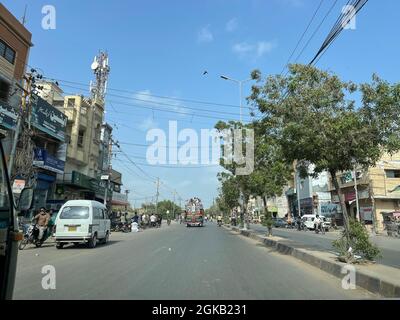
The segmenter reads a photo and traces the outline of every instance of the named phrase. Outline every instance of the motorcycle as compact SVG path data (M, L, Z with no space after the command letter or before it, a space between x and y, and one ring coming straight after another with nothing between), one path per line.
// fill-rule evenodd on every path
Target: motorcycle
M171 220L169 219L167 219L167 225L169 226L171 224Z
M314 225L314 230L317 235L320 231L322 233L320 234L325 234L325 227L323 223L324 222L319 223L318 225Z
M125 222L126 223L121 223L120 230L121 231L125 233L131 232L131 223Z
M39 229L36 224L37 223L32 223L26 230L24 234L24 238L20 241L19 246L19 250L23 250L25 248L27 244L33 244L38 248L40 247L47 238L47 231L45 231L41 240L38 239L39 233Z
M217 223L220 228L222 225L222 220L218 220L218 222Z
M113 232L117 232L121 231L121 225L122 223L118 221L112 220L111 223L110 230Z
M299 222L301 223L297 223L297 230L300 231L308 231L308 229L305 224L304 222Z

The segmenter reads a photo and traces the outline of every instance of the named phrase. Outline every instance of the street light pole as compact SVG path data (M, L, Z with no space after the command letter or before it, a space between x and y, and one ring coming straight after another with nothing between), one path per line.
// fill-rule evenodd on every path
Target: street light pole
M242 105L243 107L242 100L242 91L243 83L247 82L253 79L251 78L243 80L239 80L235 79L222 75L219 77L225 80L228 80L237 83L239 86L239 91L240 105L239 103L240 109L240 123L242 123Z
M244 80L240 80L234 79L224 75L219 76L224 80L228 80L237 83L239 86L239 97L240 101L239 105L240 111L240 123L243 124L242 117L242 89L243 83L250 81L253 78L249 78ZM241 216L245 215L244 216L245 221L244 222L244 229L247 230L248 222L248 217L247 208L244 207L248 205L243 203L244 201L241 204ZM241 193L241 198L242 196L242 191Z
M360 220L360 216L359 203L358 194L357 183L356 168L354 164L354 171L353 169L354 179L355 196L356 198L356 218L359 222Z

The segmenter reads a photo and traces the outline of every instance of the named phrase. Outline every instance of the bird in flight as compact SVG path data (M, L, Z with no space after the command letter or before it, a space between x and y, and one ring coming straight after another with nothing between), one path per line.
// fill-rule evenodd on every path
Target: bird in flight
M208 71L204 71L203 74L204 75L208 74Z

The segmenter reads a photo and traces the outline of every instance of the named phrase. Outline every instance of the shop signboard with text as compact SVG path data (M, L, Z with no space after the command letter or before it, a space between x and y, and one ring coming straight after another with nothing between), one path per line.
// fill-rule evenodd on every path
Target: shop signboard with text
M67 122L67 116L40 97L35 96L34 101L32 107L32 125L38 129L42 131L59 140L64 142L65 138L65 130Z
M40 148L36 148L34 151L34 158L33 165L56 173L63 174L64 170L65 162L51 155L47 152L47 150Z
M5 128L8 129L15 130L17 122L18 115L14 108L6 103L0 102L0 125Z

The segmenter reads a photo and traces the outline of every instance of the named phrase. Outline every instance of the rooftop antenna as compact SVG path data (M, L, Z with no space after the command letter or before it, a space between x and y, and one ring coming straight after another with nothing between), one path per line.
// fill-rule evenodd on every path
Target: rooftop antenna
M108 76L110 71L108 55L107 52L100 51L98 55L94 57L93 63L91 64L91 68L95 74L95 78L94 82L91 82L90 87L92 98L95 101L101 101L103 104L106 92Z
M22 25L25 25L26 21L26 16L27 8L27 4L25 5L24 14L22 18Z

